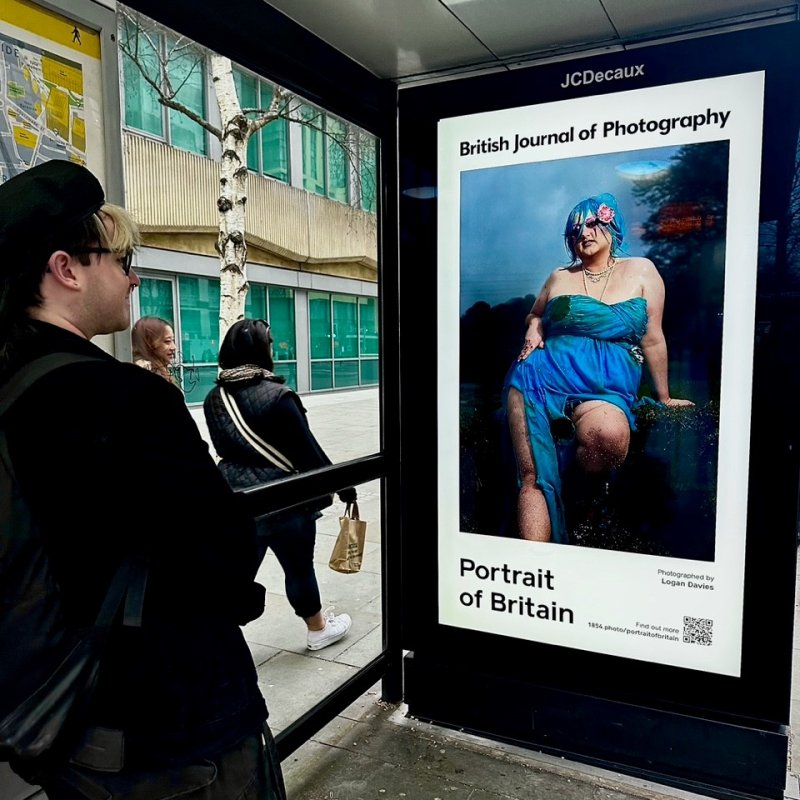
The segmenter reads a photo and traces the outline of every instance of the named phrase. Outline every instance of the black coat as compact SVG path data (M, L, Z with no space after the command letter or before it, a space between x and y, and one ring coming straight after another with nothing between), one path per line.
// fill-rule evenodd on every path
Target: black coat
M127 763L180 763L219 752L259 729L267 714L253 662L239 625L261 614L265 590L253 581L257 567L253 521L245 517L210 455L178 389L160 377L132 364L122 364L79 336L45 323L35 323L36 335L20 347L15 366L49 352L75 352L99 357L102 361L65 366L39 380L9 412L9 448L22 489L41 522L70 618L79 625L93 621L117 564L126 553L142 553L151 560L142 628L116 631L106 660L90 723L125 730Z

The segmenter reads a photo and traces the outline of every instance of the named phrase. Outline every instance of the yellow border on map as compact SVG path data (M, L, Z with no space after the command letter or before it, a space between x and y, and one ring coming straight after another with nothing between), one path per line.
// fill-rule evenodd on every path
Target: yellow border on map
M99 33L86 27L62 15L25 0L3 0L0 4L0 20L33 33L88 56L99 59L101 54Z

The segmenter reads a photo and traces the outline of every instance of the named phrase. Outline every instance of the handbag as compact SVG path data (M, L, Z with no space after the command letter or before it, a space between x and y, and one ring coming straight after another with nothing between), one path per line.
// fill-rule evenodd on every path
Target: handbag
M355 573L361 570L367 526L366 521L361 520L357 502L346 504L344 515L339 518L340 529L329 560L329 568L342 573Z

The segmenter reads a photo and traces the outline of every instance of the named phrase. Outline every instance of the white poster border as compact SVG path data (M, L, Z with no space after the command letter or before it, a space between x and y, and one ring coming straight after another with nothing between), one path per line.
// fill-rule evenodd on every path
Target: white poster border
M732 676L740 676L756 277L764 91L764 71L747 73L443 119L438 130L438 546L438 599L440 624L532 641ZM729 141L729 170L715 546L714 562L699 561L547 543L539 543L460 532L459 437L460 196L461 172L476 169L720 140ZM704 644L683 641L685 618L711 621L711 633ZM525 139L552 132L549 143L525 146ZM667 133L655 125L664 119L673 120Z

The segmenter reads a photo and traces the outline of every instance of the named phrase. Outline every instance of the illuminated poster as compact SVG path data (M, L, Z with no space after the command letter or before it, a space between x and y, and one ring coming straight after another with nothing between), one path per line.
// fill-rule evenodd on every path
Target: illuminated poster
M740 675L764 76L757 72L445 119L438 127L438 352L461 355L439 361L439 621L443 624L584 650L734 676ZM545 342L519 364L530 310L542 321ZM615 241L602 263L592 261L592 240L599 232Z

